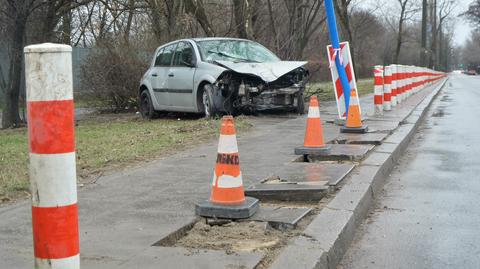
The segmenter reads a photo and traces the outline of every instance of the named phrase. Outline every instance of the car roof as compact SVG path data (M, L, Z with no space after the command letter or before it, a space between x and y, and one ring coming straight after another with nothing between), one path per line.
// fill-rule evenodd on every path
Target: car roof
M161 45L156 48L162 48L175 43L182 41L190 41L197 42L201 41L218 40L230 40L247 41L254 42L254 41L246 39L237 38L225 37L203 37L199 38L188 38L175 40Z
M250 41L252 40L238 38L226 37L203 37L201 38L194 38L190 39L196 42L199 41L217 40L237 40L246 41Z

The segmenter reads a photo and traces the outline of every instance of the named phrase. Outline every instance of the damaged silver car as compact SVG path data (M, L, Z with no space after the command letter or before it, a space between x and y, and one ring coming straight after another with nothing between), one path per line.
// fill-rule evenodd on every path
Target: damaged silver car
M308 63L303 61L282 61L272 52L260 44L249 40L229 38L196 38L175 41L159 47L156 51L150 67L142 78L139 89L139 107L143 118L153 118L160 111L194 112L203 113L208 117L220 114L254 113L258 111L278 109L304 113L304 100L303 96L305 85L309 75L308 71L304 66Z

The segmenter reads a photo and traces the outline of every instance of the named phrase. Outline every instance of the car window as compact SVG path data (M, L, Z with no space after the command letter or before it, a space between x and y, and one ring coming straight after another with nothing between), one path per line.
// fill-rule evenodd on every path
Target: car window
M176 48L173 62L173 66L188 66L188 65L184 63L192 63L194 58L192 46L186 42L180 42Z
M219 60L223 60L237 62L275 62L280 60L274 53L258 43L246 40L219 39L217 40L206 40L197 42L202 59L209 62Z
M158 57L158 65L155 66L170 66L175 47L178 44L173 44L163 48Z
M162 48L163 49L159 49L155 58L155 61L154 66L160 66L160 61L161 57L160 57L164 49Z

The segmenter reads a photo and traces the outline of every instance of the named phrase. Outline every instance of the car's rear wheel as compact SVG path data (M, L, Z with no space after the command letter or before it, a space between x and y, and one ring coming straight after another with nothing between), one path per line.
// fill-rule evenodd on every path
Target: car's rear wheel
M217 115L217 111L213 100L213 88L211 84L206 84L203 89L202 95L202 99L203 111L205 115L206 118L211 118L216 116Z
M155 118L156 113L154 109L151 97L149 91L145 89L141 92L139 102L140 113L144 119L151 119Z

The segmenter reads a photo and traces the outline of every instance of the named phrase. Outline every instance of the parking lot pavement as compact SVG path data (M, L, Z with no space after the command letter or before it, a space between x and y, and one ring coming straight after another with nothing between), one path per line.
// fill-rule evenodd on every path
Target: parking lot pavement
M194 202L207 198L210 191L210 184L216 152L217 140L189 150L130 169L103 176L94 183L79 190L79 210L82 268L116 268L143 253L153 244L162 238L194 220ZM251 132L238 134L239 149L244 185L248 186L266 177L283 165L296 158L293 152L294 148L302 144L305 125L305 116L260 116L253 121L255 126ZM0 209L0 259L7 268L30 268L33 260L29 200ZM336 108L333 102L321 104L321 114L323 120L335 118ZM332 124L324 124L324 137L328 141L339 135L339 127ZM361 99L364 113L371 113L373 97L369 95ZM399 115L407 115L412 109L406 104L404 109L400 108L395 112ZM422 93L412 97L411 102L415 103L424 98ZM216 263L212 259L212 267Z

